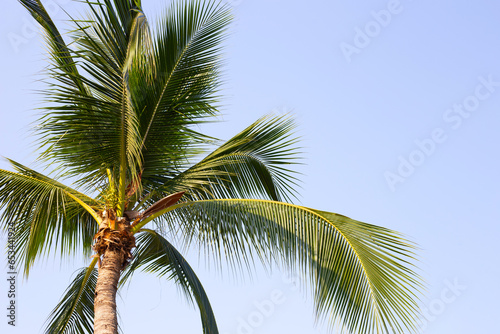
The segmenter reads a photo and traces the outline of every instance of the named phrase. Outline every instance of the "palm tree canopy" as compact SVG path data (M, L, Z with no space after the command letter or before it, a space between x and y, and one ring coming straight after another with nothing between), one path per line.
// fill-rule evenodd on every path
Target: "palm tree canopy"
M317 316L341 332L382 333L416 331L417 303L422 284L413 264L417 247L395 231L357 221L344 216L287 203L297 195L297 174L291 169L300 159L294 120L288 115L271 115L262 118L225 142L199 132L199 126L218 115L222 65L222 43L226 38L231 16L229 7L214 1L182 1L170 5L153 29L142 10L140 0L86 0L90 15L84 19L71 19L74 28L63 37L39 0L19 0L43 28L51 60L47 73L46 105L41 111L36 133L41 159L55 172L49 177L11 160L13 171L0 170L0 206L4 231L10 221L16 224L18 263L27 275L37 259L58 247L62 254L91 254L93 239L99 228L104 210L111 210L133 222L131 230L137 236L132 260L122 275L122 285L137 269L174 280L199 309L204 333L218 333L215 317L206 293L192 268L181 254L184 247L195 245L209 257L238 269L249 269L255 258L266 266L277 264L284 269L304 273L313 292ZM93 303L98 258L94 258L88 267L81 270L51 314L46 333L87 333L92 331ZM180 251L170 242L175 238L181 241ZM64 180L72 180L73 187L65 185Z

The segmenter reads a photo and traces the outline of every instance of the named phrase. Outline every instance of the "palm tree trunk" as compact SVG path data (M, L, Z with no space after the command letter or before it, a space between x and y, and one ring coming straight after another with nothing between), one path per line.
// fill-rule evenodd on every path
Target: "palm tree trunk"
M117 287L124 259L124 253L118 249L110 249L108 248L103 255L102 263L99 269L95 293L94 310L94 334L117 334L118 325L117 321L116 300Z

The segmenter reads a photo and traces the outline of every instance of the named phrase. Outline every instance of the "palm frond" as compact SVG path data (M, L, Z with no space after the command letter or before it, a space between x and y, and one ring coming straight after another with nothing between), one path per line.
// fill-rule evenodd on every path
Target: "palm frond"
M79 90L83 93L87 90L82 82L76 65L73 59L71 50L68 47L54 23L40 0L19 0L19 1L42 27L44 31L48 46L54 61L60 70L64 73L67 80Z
M154 59L151 55L152 40L150 35L148 23L144 13L135 7L135 12L130 29L128 45L123 69L124 95L122 119L122 133L120 175L119 203L124 203L126 199L126 186L127 182L132 182L138 185L138 192L141 193L142 185L138 178L142 176L143 164L142 151L142 139L140 131L140 110L134 105L133 96L133 92L134 76L143 77L152 83L153 77ZM117 213L121 214L126 208L122 205Z
M81 183L92 189L105 180L106 168L115 171L124 179L122 186L136 178L141 169L142 159L140 152L141 139L139 125L139 114L132 104L132 99L129 79L134 67L149 52L142 52L152 45L147 21L141 9L136 4L140 1L104 1L88 2L91 15L87 20L71 20L76 27L72 33L72 45L74 49L68 52L79 70L72 74L86 89L79 89L70 78L60 58L68 56L57 53L51 53L53 66L48 69L49 81L49 88L46 92L48 105L39 120L37 132L43 152L42 158L61 164L68 176L80 177Z
M218 261L224 258L234 266L251 265L253 253L257 254L264 265L279 264L293 271L298 270L308 277L312 287L318 318L327 320L338 332L389 333L389 329L399 332L414 332L416 328L415 322L418 315L417 297L422 287L420 278L413 270L414 253L415 247L398 233L388 229L356 221L342 215L311 209L286 203L262 200L227 199L223 200L208 200L181 203L157 213L156 217L163 213L164 222L184 237L188 247L193 242L204 249L207 257L214 255Z
M154 273L161 277L166 276L170 279L174 280L180 287L190 302L196 302L200 312L204 334L218 334L217 326L214 314L207 296L201 283L192 268L176 248L154 230L143 229L138 235L136 240L137 248L134 252L132 261L127 268L121 280L122 285L136 270L141 269L146 272Z
M48 106L44 108L36 131L43 151L42 158L58 163L68 176L77 176L90 190L105 182L107 168L118 174L122 180L119 194L123 196L125 185L134 181L143 170L142 181L149 189L184 169L190 157L200 151L196 148L209 138L193 130L192 126L205 121L206 116L216 113L221 47L230 18L228 7L212 1L185 1L173 5L159 25L156 34L152 35L146 18L140 7L140 1L115 1L109 0L87 1L91 16L84 20L71 20L74 24L70 50L64 42L57 29L39 1L21 0L47 32L49 43L52 47L47 94Z
M94 269L97 259L94 259L89 267L82 268L68 288L66 290L64 295L61 300L51 313L45 332L47 334L88 334L93 333L94 301L95 288L97 281L97 270Z
M53 65L49 70L49 88L46 92L48 105L40 118L37 133L43 151L42 158L59 163L66 172L65 176L76 176L81 180L80 184L94 189L105 181L107 169L119 174L121 181L120 195L128 183L134 182L142 171L141 181L148 190L163 183L186 167L189 158L200 152L200 146L209 138L193 130L192 126L206 121L206 116L215 114L218 88L221 47L230 18L228 7L212 1L185 1L173 5L159 25L156 33L151 34L139 1L121 1L100 0L92 2L88 1L91 16L84 20L72 20L76 27L72 34L72 50L65 48L66 53L52 52ZM75 70L69 75L62 58L70 59ZM51 28L58 33L53 23L49 20Z
M155 60L155 76L152 82L147 82L147 76L135 77L134 92L134 101L137 109L141 111L141 128L144 164L143 184L151 189L158 184L163 184L166 180L185 168L189 158L197 153L196 146L204 143L208 137L192 130L193 126L206 121L207 116L215 115L218 101L218 88L220 84L221 44L225 38L228 24L231 19L229 7L214 1L196 1L180 1L171 5L155 30L153 52Z
M297 194L298 182L290 168L293 164L297 164L299 159L298 149L295 145L297 141L292 132L295 126L292 118L287 115L263 117L226 142L198 163L169 180L150 195L154 200L164 194L187 190L186 198L192 199L265 197L274 200L286 200Z
M82 253L79 247L83 246L86 251L86 255L89 255L93 236L97 231L97 217L95 210L101 207L101 203L97 202L81 193L22 165L13 161L9 160L17 172L0 170L0 207L3 211L0 219L3 223L2 229L6 231L9 226L9 222L14 224L16 243L16 254L19 259L18 265L23 266L26 274L37 257L51 250L56 244L60 249L62 254L70 254L78 250L78 254Z
M75 149L82 144L81 148L95 152L95 148L100 145L100 141L106 138L97 128L96 108L101 104L96 102L90 90L89 83L91 87L93 83L79 73L78 63L82 60L80 55L68 46L74 42L66 44L57 28L40 0L19 0L41 26L44 31L52 65L48 70L49 78L53 80L48 82L47 101L51 104L40 117L39 124L36 129L41 148L43 149L41 157L48 159L52 159L57 162L65 161L71 163L65 167L76 165L80 166L80 172L97 172L87 166L93 162L87 157L80 159L78 163L72 160ZM67 112L71 113L73 109L85 111L90 116L86 119L74 118L64 116ZM68 124L73 124L77 133L81 134L83 138L88 138L85 142L72 140L70 129L63 127ZM53 116L59 116L59 120L51 122ZM96 177L91 175L91 179Z

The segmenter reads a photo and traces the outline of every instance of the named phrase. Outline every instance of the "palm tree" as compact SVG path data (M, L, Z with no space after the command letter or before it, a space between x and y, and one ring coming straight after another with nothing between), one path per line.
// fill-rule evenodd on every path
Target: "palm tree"
M289 203L296 194L297 176L290 169L299 159L293 119L286 115L266 115L225 143L195 130L218 113L222 45L231 17L228 7L212 1L185 1L171 5L154 30L150 28L139 0L86 0L90 16L84 20L70 19L74 26L65 41L40 0L19 0L43 28L50 57L47 75L46 106L42 109L36 132L41 161L50 167L49 177L9 159L14 171L0 170L0 201L3 229L14 223L18 264L27 276L36 260L57 248L63 254L93 256L89 266L80 270L49 317L46 333L91 333L118 333L115 296L119 287L139 270L174 280L199 308L204 333L218 333L215 318L206 293L192 268L172 242L176 241L181 250L194 245L218 263L245 270L257 259L265 265L278 264L282 269L304 273L312 290L318 316L343 332L380 333L415 331L421 282L413 264L415 246L395 231L354 220L342 215L308 208Z

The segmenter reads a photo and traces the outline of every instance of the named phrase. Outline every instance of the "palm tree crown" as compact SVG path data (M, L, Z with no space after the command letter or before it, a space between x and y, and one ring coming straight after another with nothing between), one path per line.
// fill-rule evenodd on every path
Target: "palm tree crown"
M90 265L79 272L50 316L46 333L91 333L115 333L117 328L108 331L101 329L116 321L116 307L105 308L113 303L118 280L122 284L139 270L174 280L199 308L204 333L218 333L215 317L206 294L194 271L171 241L176 237L182 248L195 245L218 262L245 269L256 257L266 266L276 263L285 269L305 274L313 293L318 318L324 319L341 332L384 333L416 331L417 299L422 283L413 266L415 246L393 230L360 222L338 214L316 210L288 203L296 195L297 175L290 169L299 159L294 121L289 115L268 115L225 142L198 132L198 126L218 114L222 46L231 18L229 8L219 2L195 0L172 4L154 28L150 27L139 0L86 0L90 14L85 20L71 19L74 28L63 38L40 0L19 0L43 28L51 60L47 73L46 103L35 131L41 158L54 172L48 177L10 159L14 171L0 170L0 204L3 227L15 221L17 262L27 274L35 261L55 247L65 254L94 255ZM72 180L71 188L64 183Z

